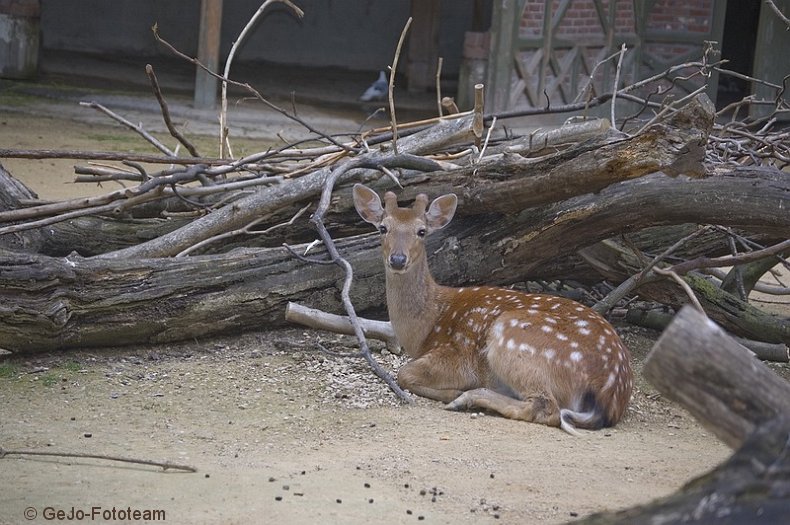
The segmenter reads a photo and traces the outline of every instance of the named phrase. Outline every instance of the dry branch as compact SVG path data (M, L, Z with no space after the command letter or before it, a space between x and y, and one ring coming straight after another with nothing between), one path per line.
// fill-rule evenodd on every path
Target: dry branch
M162 152L169 157L176 157L177 155L144 129L141 124L134 124L128 120L100 104L96 102L80 102L81 106L89 107L97 110L107 115L123 125L139 134L147 141Z
M110 258L149 257L164 257L174 255L205 239L242 227L261 215L273 212L283 207L316 197L321 191L333 169L323 168L280 185L264 188L256 193L243 198L191 223L178 231L135 247L104 255ZM400 160L393 163L403 167L425 171L439 170L440 166L436 162L411 155L425 149L433 149L437 143L445 143L453 137L455 133L441 133L435 134L430 130L416 134L401 142L401 151L404 155L399 156ZM355 158L361 161L360 167L379 165L385 165L389 156L373 151ZM338 184L361 174L353 171L345 171ZM336 169L342 168L341 163Z
M0 149L0 158L47 159L103 160L108 161L131 161L158 164L176 164L185 165L202 164L219 165L228 164L227 160L215 158L199 158L177 157L131 153L70 150L38 150L16 149Z
M291 302L286 305L285 320L289 322L301 324L313 328L346 335L354 335L354 328L348 317L332 314ZM384 341L391 350L399 347L393 328L389 322L359 318L358 322L366 336L378 340Z
M401 33L395 52L392 64L390 68L388 87L388 97L390 113L392 140L392 148L395 154L399 152L397 143L398 137L398 128L395 114L394 91L394 84L398 61L405 38L412 21L412 17L409 17Z
M733 339L753 353L759 360L785 363L790 362L790 347L783 343L768 343L732 336ZM671 323L675 315L658 310L645 310L638 308L629 308L626 313L625 319L628 323L652 329L661 332Z
M790 344L790 320L768 314L721 289L699 274L689 273L683 277L683 281L693 292L707 315L734 334L759 341ZM610 240L583 251L585 260L608 278L618 282L626 278L630 273L638 271L641 263L631 249L620 246L619 243ZM673 281L661 278L648 272L641 280L637 291L642 298L653 301L678 309L689 302L689 293L676 285Z
M200 155L194 146L174 125L171 118L168 106L163 96L155 73L151 65L147 63L145 70L150 80L155 97L159 103L163 119L171 135L179 141L189 152L194 157L200 157Z

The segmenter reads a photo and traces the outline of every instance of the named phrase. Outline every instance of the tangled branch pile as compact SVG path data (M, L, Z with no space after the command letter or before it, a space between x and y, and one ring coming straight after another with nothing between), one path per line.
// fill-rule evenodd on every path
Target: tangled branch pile
M790 132L778 124L790 112L780 85L773 100L747 98L717 112L701 90L676 98L677 80L706 75L723 64L703 61L680 65L652 78L573 105L528 113L586 112L606 102L639 104L639 111L612 126L610 120L578 117L561 126L518 136L501 124L507 118L526 114L485 115L481 102L473 111L396 125L340 137L323 134L296 116L268 102L250 86L219 78L254 92L259 100L306 125L305 140L241 158L204 158L173 125L151 67L146 69L170 130L191 156L157 146L163 155L120 155L108 153L0 150L0 157L74 157L85 160L121 161L121 165L77 166L77 182L118 181L125 187L96 197L44 203L5 170L0 170L0 347L13 351L42 351L62 348L180 340L225 332L281 326L288 301L301 302L326 311L341 311L343 287L359 311L381 311L385 296L376 236L357 220L350 198L350 183L362 180L380 190L397 188L402 202L421 194L457 193L460 217L430 244L433 271L439 280L454 285L478 282L547 288L598 304L597 309L622 314L636 296L656 304L660 312L689 302L688 287L709 315L733 333L754 340L787 345L790 341L790 321L763 313L747 301L753 287L787 295L788 284L758 285L758 279L790 252L790 180L784 170L790 163ZM342 265L314 263L348 260L356 274L351 288ZM771 107L764 118L741 117L755 104ZM629 319L642 319L650 314L643 309L629 313ZM315 244L316 227L324 228L323 245ZM168 166L153 171L142 163ZM728 274L714 268L735 265Z

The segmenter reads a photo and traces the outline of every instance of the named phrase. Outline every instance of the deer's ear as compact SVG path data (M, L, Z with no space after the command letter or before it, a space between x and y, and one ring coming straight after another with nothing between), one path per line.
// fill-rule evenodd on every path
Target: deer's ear
M355 184L353 188L353 199L356 210L363 220L376 226L380 224L384 216L384 210L379 196L371 189L361 184Z
M426 222L430 230L437 230L443 228L451 221L455 213L457 205L457 198L455 194L447 194L437 198L431 203L426 215Z

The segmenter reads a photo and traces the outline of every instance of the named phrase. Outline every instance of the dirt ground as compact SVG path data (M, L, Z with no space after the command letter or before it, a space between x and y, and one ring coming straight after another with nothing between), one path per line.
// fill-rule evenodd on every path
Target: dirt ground
M0 523L44 523L58 511L95 516L94 523L124 519L128 511L163 511L166 523L478 523L561 523L599 511L621 509L664 496L723 461L731 452L683 411L662 398L641 377L641 364L657 334L633 327L618 327L633 354L638 383L627 417L616 427L575 438L556 429L486 415L443 411L439 403L419 399L414 406L401 405L359 360L326 357L317 350L316 341L336 350L354 350L350 339L298 329L255 333L179 344L0 357L0 445L3 449L112 455L195 466L197 473L106 460L7 455L0 462ZM0 111L0 145L19 148L129 149L129 133L119 128L7 108ZM73 161L2 161L4 166L48 199L104 192L111 188L88 188L70 184ZM394 370L403 360L385 352L379 359ZM790 377L788 365L771 365L781 376Z

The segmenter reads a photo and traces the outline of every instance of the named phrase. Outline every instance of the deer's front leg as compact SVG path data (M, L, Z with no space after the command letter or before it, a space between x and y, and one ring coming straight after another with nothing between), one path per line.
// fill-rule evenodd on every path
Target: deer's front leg
M448 410L482 409L495 412L507 418L537 423L555 427L560 427L560 409L554 397L546 393L536 393L522 400L513 398L496 392L486 388L480 388L465 392L446 406Z
M433 349L428 353L406 364L399 370L397 378L400 387L417 395L446 403L454 400L465 391L482 386L475 367L459 361L457 352L449 347L439 347Z

